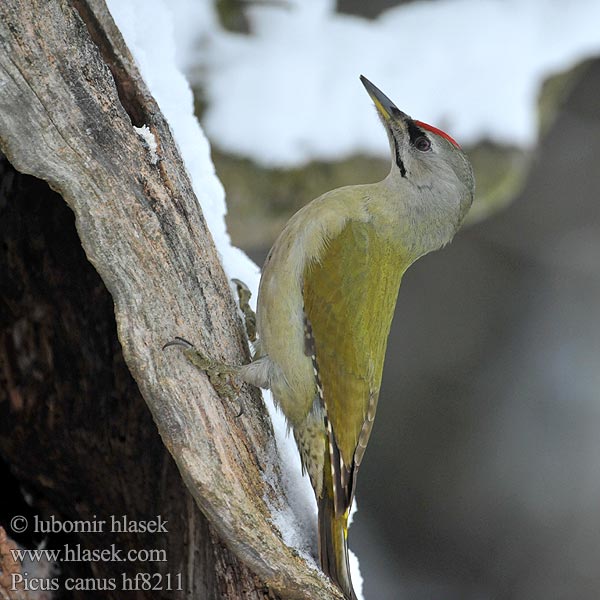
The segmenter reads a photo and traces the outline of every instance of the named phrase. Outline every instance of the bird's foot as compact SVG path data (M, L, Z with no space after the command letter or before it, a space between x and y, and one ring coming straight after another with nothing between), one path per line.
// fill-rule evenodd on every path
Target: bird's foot
M246 332L250 342L255 342L257 338L256 327L256 314L250 306L249 301L252 295L247 285L239 279L234 279L231 279L236 286L239 306L244 316Z
M181 337L177 337L166 343L162 349L164 350L169 347L176 346L183 348L182 352L189 362L200 370L205 371L211 384L220 397L232 401L237 401L239 405L239 413L235 416L241 416L243 413L243 408L242 401L239 395L241 388L241 383L235 379L240 368L205 357L193 344Z

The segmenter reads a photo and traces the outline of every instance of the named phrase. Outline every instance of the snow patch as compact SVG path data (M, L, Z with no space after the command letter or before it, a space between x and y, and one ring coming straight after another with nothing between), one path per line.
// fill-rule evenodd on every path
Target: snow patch
M157 154L157 150L158 146L155 136L146 124L141 127L133 126L133 127L137 134L143 139L147 146L150 152L150 160L153 165L157 164L159 159Z
M550 74L565 70L600 51L600 3L596 0L574 0L568 4L543 0L441 0L434 2L414 2L389 9L373 21L336 13L334 0L290 0L279 3L256 3L246 10L252 35L225 32L217 26L202 31L202 51L187 59L200 65L201 82L209 104L202 123L211 140L224 151L250 158L266 166L291 167L316 159L335 160L357 153L386 156L389 148L370 101L357 77L363 73L409 115L446 130L464 146L488 138L500 143L524 146L536 144L538 123L537 98L541 84Z
M356 555L349 549L349 563L351 575L352 583L355 592L358 598L361 599L363 598L363 578L360 569L359 561Z

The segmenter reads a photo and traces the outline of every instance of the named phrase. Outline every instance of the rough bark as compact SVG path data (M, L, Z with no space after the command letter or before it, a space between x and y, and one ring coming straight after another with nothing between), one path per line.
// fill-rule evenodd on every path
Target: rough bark
M0 257L0 355L2 359L0 407L0 452L11 465L13 473L33 497L41 518L96 521L109 515L126 516L133 521L149 521L160 515L166 522L167 534L143 534L105 531L74 536L51 536L46 547L81 544L84 549L102 549L114 544L125 551L143 549L164 550L168 561L109 563L60 562L63 590L65 578L93 578L100 582L114 578L118 586L116 597L121 595L123 573L132 580L137 573L159 574L155 581L162 590L140 590L139 598L185 598L266 598L265 586L229 551L193 501L162 441L137 387L124 362L116 331L112 300L100 278L86 258L76 233L73 214L61 197L40 180L18 173L0 154L0 241L3 251ZM7 520L27 508L13 506L5 513ZM38 541L45 536L29 536L22 542ZM166 590L168 574L175 589ZM8 483L2 482L4 501Z
M23 585L13 585L13 579L14 575L21 574L21 566L19 562L12 557L11 553L17 546L14 541L9 538L4 530L0 525L0 597L4 600L28 600L28 595L23 589Z
M44 180L69 204L84 253L104 283L74 250L77 240L69 240L68 215L47 193L13 207L16 231L8 231L5 259L9 284L3 292L7 310L2 322L5 390L1 400L2 425L0 451L46 503L45 508L67 518L120 511L144 515L170 513L177 528L155 545L168 544L170 557L186 574L185 592L193 597L254 598L274 589L281 598L340 598L334 588L284 544L270 520L273 505L286 502L277 471L267 484L262 470L277 461L270 423L259 396L245 389L245 415L237 420L235 408L218 398L207 379L175 352L161 352L162 345L176 334L191 340L207 354L235 363L248 358L232 295L169 128L144 84L102 0L6 0L0 4L0 148L18 171ZM137 390L149 408L162 439L203 516L195 509L157 438ZM159 144L157 164L131 125L150 127ZM154 547L139 538L118 540L136 547ZM107 563L92 563L94 575L109 567ZM109 299L107 289L114 303L117 344ZM35 448L40 454L22 454L25 448ZM243 561L247 569L229 554L229 549ZM18 201L7 194L7 204Z

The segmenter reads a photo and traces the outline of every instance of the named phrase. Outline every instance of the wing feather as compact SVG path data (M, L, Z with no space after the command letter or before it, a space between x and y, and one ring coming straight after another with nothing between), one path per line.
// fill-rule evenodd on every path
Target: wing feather
M304 274L303 296L305 313L313 339L314 364L322 391L324 410L332 431L329 441L332 448L330 458L335 485L339 487L340 504L351 502L353 471L362 458L372 426L381 379L386 346L404 263L400 252L368 222L350 221L336 238L328 242L320 260L308 266Z

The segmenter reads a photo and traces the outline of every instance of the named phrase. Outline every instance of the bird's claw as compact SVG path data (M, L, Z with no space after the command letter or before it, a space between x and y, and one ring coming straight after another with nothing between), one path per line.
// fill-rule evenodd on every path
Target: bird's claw
M250 342L255 342L257 338L256 325L256 315L250 306L249 301L252 295L251 291L245 283L238 279L233 278L232 281L236 286L239 307L244 316L246 332Z
M242 401L239 395L242 386L236 381L235 376L237 372L237 368L225 364L205 357L193 344L184 338L177 336L172 340L163 345L162 350L172 346L179 346L183 348L183 354L190 363L206 373L212 386L220 397L231 401L236 400L240 407L239 411L236 418L243 414L243 408Z
M176 346L181 346L188 349L195 348L193 344L184 338L177 336L173 339L163 345L162 350L164 351L167 347Z

